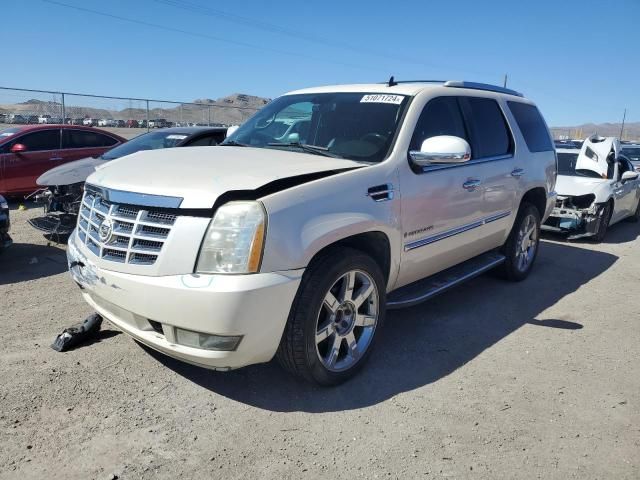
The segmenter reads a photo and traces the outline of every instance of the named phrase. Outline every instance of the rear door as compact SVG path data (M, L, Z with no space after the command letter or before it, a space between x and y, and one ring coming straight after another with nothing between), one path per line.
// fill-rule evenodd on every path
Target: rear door
M74 129L63 129L62 134L62 147L59 164L62 164L71 161L89 157L95 157L99 156L111 148L120 143L118 139L97 131Z
M36 183L36 179L43 173L57 165L60 158L60 128L38 130L17 136L10 142L4 145L0 151L0 163L2 170L3 183L0 189L0 193L16 194L21 193L29 193L39 188ZM10 148L16 144L22 144L26 147L25 151L18 153L11 153Z
M481 252L495 248L503 243L517 209L517 194L520 181L520 174L525 174L523 154L516 158L514 154L514 139L501 106L494 97L460 97L460 103L470 139L472 158L469 166L481 181L482 199L479 205L479 214L477 220L483 223L475 231L477 238L474 250Z

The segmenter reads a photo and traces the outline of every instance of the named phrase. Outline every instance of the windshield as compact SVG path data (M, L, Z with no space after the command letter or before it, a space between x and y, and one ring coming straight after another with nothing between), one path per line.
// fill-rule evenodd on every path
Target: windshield
M600 179L604 179L596 171L585 169L576 169L576 164L579 154L579 150L574 153L557 152L558 164L558 175L562 175L586 177ZM609 162L609 166L607 178L613 178L613 169L614 165L613 162Z
M99 158L106 160L111 160L143 150L151 150L167 148L171 148L176 146L189 136L188 134L180 134L160 131L144 133L127 142L108 151Z
M640 161L640 147L623 147L622 149L622 153L626 156L632 161L636 161L634 162Z
M402 113L408 102L408 97L401 95L354 93L314 93L283 96L270 103L246 122L223 143L231 145L237 144L261 148L289 149L332 156L359 161L372 162L380 162L387 156L393 141Z

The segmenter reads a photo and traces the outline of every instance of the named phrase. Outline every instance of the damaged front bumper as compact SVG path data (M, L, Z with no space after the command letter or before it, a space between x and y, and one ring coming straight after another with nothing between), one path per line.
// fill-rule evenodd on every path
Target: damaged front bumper
M571 197L560 197L559 195L556 205L553 209L551 214L542 226L542 230L568 235L569 240L592 236L596 234L598 229L602 204L593 203L585 208L578 208L570 202Z
M189 274L164 276L149 276L116 272L100 268L88 256L74 232L69 239L67 251L70 274L79 287L85 300L98 314L135 339L153 349L182 361L215 370L228 370L271 360L277 349L304 270L298 270L242 275ZM239 338L234 348L210 349L206 346L194 347L190 339L201 336L221 338Z

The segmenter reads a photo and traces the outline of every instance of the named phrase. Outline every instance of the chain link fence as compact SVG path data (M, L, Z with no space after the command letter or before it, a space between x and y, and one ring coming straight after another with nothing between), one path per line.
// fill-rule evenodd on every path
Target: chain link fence
M161 128L175 126L224 126L239 125L261 108L268 100L240 94L218 100L208 100L201 102L186 102L83 94L70 92L62 92L0 87L0 124L13 125L58 123L124 129L135 129L137 134L141 129Z

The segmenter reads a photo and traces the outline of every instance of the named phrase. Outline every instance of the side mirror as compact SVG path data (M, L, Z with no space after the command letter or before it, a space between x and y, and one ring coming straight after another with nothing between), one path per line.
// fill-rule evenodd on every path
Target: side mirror
M442 135L429 138L424 140L419 151L410 151L409 156L414 163L419 166L428 166L434 164L448 164L463 163L471 159L471 149L467 141L459 137L446 135Z
M635 171L627 171L622 174L621 181L624 182L637 179L640 174L639 172Z
M25 152L28 150L26 146L25 145L20 143L17 143L13 145L10 150L11 153L20 153Z

